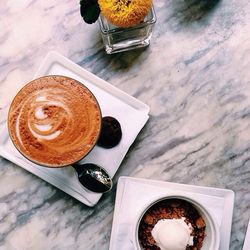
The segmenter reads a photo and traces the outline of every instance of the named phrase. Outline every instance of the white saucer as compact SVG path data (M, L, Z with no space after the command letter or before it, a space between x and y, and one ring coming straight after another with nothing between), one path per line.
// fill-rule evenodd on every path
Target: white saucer
M204 206L212 214L220 228L220 250L225 250L229 249L230 238L234 200L234 192L230 190L181 184L137 178L125 177L120 177L118 183L113 221L110 244L109 250L134 250L132 228L139 210L140 212L151 199L160 195L166 195L171 194L173 191L184 192L186 197L193 198Z
M123 132L122 139L118 146L111 149L106 149L96 146L81 162L95 163L105 168L112 178L119 167L129 148L134 141L140 131L148 120L149 107L145 104L115 87L82 68L56 52L50 52L44 60L34 78L46 75L62 75L71 77L81 82L90 89L98 100L103 116L113 116L120 122ZM55 186L72 196L88 206L93 206L101 199L101 194L94 193L87 190L79 183L75 171L72 167L68 167L57 169L42 167L27 160L16 150L8 135L7 124L1 132L0 143L0 155Z

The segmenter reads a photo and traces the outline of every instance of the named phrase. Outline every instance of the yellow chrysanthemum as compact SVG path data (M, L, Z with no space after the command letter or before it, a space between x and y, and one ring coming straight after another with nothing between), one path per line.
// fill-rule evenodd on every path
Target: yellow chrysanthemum
M106 19L110 21L113 25L120 27L124 27L124 28L133 26L141 22L145 17L148 13L152 5L152 0L98 0L99 5L101 10L101 12Z

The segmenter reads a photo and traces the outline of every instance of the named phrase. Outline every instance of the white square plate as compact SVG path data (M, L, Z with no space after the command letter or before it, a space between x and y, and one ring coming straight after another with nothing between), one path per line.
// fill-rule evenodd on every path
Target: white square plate
M212 213L220 228L220 250L224 250L229 249L234 200L234 192L230 190L206 187L181 184L137 178L125 177L120 177L118 183L113 221L110 244L109 250L133 250L133 234L132 229L139 211L141 211L150 200L161 195L167 195L173 193L173 191L181 192L187 196L198 201Z
M250 250L250 218L249 220L247 230L244 242L244 245L242 250Z
M111 149L105 149L97 146L80 162L89 162L97 164L105 168L112 178L113 177L126 154L129 148L148 119L149 107L135 98L116 88L107 82L101 79L77 65L61 55L55 52L50 52L42 63L35 77L35 78L47 75L64 75L75 79L83 83L93 92L99 103L103 116L112 116L118 119L121 125L123 134L122 139L118 146ZM79 183L75 170L71 167L67 167L56 169L39 166L25 159L15 148L8 135L7 124L1 132L0 143L0 155L39 177L62 190L85 204L89 206L93 206L101 199L101 194L94 193L87 190Z

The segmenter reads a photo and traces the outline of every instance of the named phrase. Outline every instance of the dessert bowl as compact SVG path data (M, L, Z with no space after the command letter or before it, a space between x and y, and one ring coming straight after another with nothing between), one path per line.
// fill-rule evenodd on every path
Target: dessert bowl
M180 202L180 204L186 204L192 208L192 212L194 209L201 218L202 218L205 223L204 231L205 233L205 237L202 241L202 248L196 248L194 249L208 250L218 250L219 248L220 237L219 234L219 227L216 222L212 214L197 200L192 199L188 197L188 195L179 194L175 193L175 194L168 195L155 198L146 204L143 209L139 212L136 218L136 221L133 227L133 241L135 249L139 250L143 250L147 249L142 246L140 236L141 238L143 234L145 237L148 232L142 231L145 229L141 226L145 217L144 216L151 211L156 207L164 208L164 202L171 204L171 202ZM152 223L152 228L156 228L155 226L157 222L165 218L157 219ZM186 248L183 249L193 249L191 246L186 245ZM176 233L177 238L180 238L180 233ZM154 246L152 249L161 249ZM152 234L153 229L151 231L151 236ZM173 248L178 249L182 248ZM165 249L169 248L164 248Z

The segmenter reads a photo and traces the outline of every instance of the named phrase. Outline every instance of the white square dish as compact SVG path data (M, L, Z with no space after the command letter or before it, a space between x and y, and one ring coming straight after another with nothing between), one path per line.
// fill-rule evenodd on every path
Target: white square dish
M113 221L110 244L109 250L134 250L133 239L133 225L137 217L138 211L142 210L149 201L160 195L168 195L173 193L174 190L184 194L190 198L198 201L212 213L219 227L220 235L220 250L224 250L229 249L234 199L234 193L230 190L206 187L159 181L145 179L126 177L120 177L118 183Z
M241 250L250 250L250 220L249 218L248 227L247 225L247 230L244 242L243 249Z
M123 134L122 139L118 146L111 149L105 149L97 146L80 162L87 163L94 163L99 165L106 169L112 178L119 167L129 148L134 141L140 131L148 120L149 107L145 104L115 87L91 73L87 71L61 55L55 52L50 52L44 60L34 78L47 75L64 75L75 79L81 82L89 88L95 96L98 101L103 116L112 116L118 119L121 125ZM56 169L39 166L25 159L16 149L9 138L7 124L5 126L1 132L0 145L0 155L25 169L72 196L88 206L93 206L101 199L101 194L94 193L87 190L79 183L75 170L71 167Z

